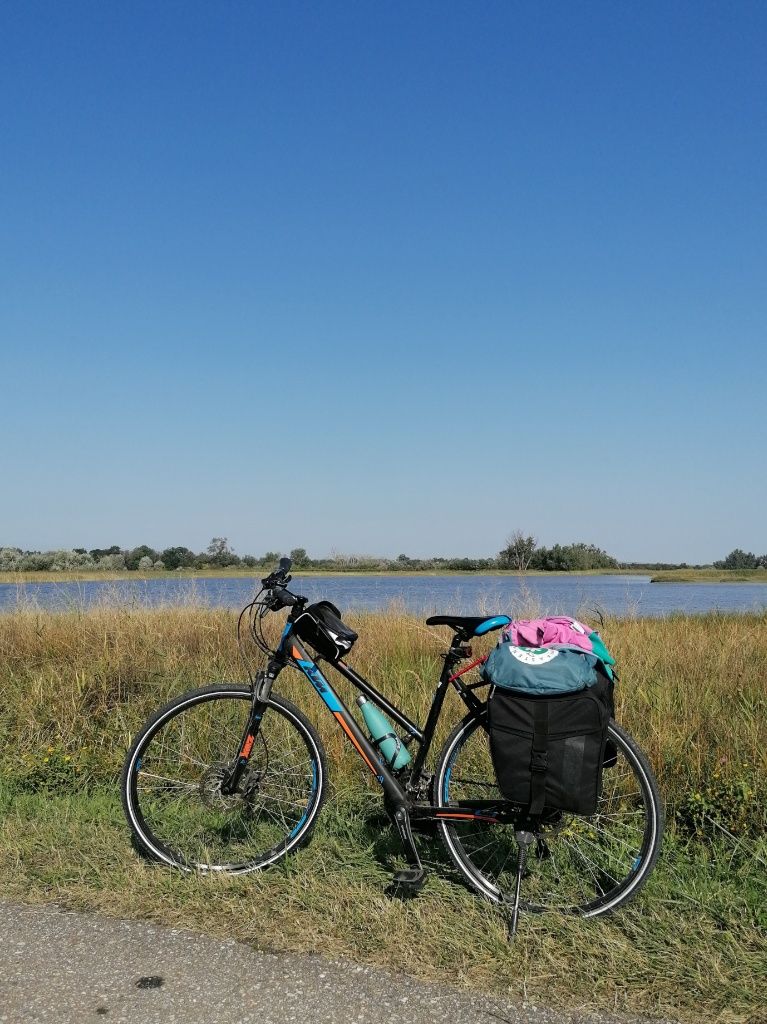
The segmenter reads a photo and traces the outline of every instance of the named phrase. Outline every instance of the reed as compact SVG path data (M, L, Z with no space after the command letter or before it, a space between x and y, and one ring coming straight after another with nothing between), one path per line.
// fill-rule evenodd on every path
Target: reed
M0 616L0 674L4 697L0 718L0 773L23 788L28 777L38 787L54 769L42 767L66 758L92 782L113 780L131 737L152 710L175 693L213 681L242 679L246 676L234 638L234 614L192 604L154 609L113 605L55 614L30 606ZM675 811L697 794L712 802L712 816L725 813L723 787L733 787L740 824L755 834L765 829L767 761L767 615L712 614L651 619L606 620L601 633L618 660L620 679L616 691L618 717L649 755L667 801ZM361 636L349 661L419 722L425 719L445 646L446 630L433 629L395 605L383 613L350 615L348 619ZM337 772L354 770L335 724L300 676L285 672L277 687L302 707L317 724ZM462 711L457 699L446 708L445 726L452 725ZM352 702L344 681L337 677L339 691Z
M618 661L617 716L651 757L669 812L669 833L663 858L640 900L612 917L592 922L528 919L514 947L507 947L502 917L457 885L435 844L421 840L435 871L422 897L411 905L392 904L381 895L397 852L358 761L316 696L295 672L282 674L277 688L311 715L327 748L333 789L312 845L274 871L238 879L191 879L144 864L130 848L115 785L127 747L149 713L176 693L211 681L244 679L231 613L191 602L187 606L152 609L114 604L53 614L28 604L0 616L0 892L10 897L57 902L125 916L142 916L248 940L261 948L322 951L408 970L412 973L531 1001L728 1022L752 1021L767 998L767 615L674 616L664 619L609 619L599 628ZM396 605L384 613L347 616L361 637L349 661L418 721L426 718L448 633L430 628ZM463 713L457 697L446 706L445 731ZM337 676L340 694L351 704L352 694Z

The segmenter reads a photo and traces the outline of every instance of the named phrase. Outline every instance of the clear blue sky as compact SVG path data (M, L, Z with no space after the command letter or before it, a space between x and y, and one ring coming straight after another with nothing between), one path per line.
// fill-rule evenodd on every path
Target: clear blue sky
M305 546L311 553L494 554L517 526L548 543L586 539L622 558L709 561L736 547L767 551L767 3L272 2L9 2L0 10L0 345L2 350L0 543L33 548L181 543L200 550L213 535L225 535L240 553Z

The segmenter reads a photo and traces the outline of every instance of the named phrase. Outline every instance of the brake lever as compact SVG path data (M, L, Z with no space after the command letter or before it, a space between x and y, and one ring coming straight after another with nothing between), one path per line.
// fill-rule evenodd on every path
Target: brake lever
M285 587L292 581L292 575L283 576L281 571L277 571L261 581L264 588L268 590L272 590L278 587Z
M275 611L285 607L290 607L298 603L299 599L297 596L290 593L281 586L279 589L272 589L269 594L264 603L270 610Z

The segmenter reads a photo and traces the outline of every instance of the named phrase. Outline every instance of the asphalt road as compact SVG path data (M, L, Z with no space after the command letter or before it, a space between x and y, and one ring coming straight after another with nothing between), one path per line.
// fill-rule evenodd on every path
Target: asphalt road
M139 922L130 922L42 907L0 903L0 1023L24 1024L28 1022L140 1024L344 1024L495 1024L569 1024L576 1021L607 1021L604 1017L564 1015L538 1007L504 1004L379 969L328 961L319 957L259 953L242 944Z

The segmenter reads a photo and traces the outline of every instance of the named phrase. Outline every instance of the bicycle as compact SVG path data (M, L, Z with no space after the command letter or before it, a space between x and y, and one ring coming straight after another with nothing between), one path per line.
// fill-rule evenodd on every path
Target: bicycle
M341 658L327 663L401 728L405 746L416 751L407 767L394 771L330 683L295 631L309 600L288 590L290 559L283 559L239 617L236 636L243 651L243 624L268 659L265 670L249 677L249 684L215 684L187 692L156 711L136 737L126 757L121 787L126 819L140 848L157 861L187 871L243 873L263 869L293 852L310 838L326 795L327 767L323 745L313 725L294 704L274 692L274 684L286 666L298 670L310 683L382 789L384 805L401 841L408 867L393 874L392 893L414 896L427 877L413 836L413 825L435 824L451 860L468 884L491 902L514 906L513 929L520 908L533 912L553 910L593 917L615 910L637 894L648 878L659 856L664 820L657 785L646 757L626 731L611 719L608 735L618 756L605 773L597 812L589 818L547 811L531 822L524 809L506 802L498 789L489 752L486 700L476 694L487 682L464 683L462 677L476 662L458 671L459 663L473 657L468 641L510 624L508 616L432 616L426 625L450 627L453 634L425 724L422 729ZM448 688L454 687L467 709L438 754L433 774L425 768ZM290 608L280 640L273 649L263 633L266 615ZM519 893L523 874L526 886L524 900Z

